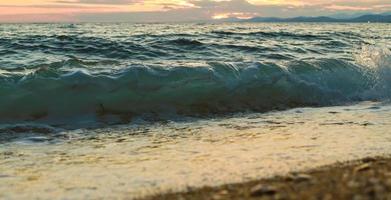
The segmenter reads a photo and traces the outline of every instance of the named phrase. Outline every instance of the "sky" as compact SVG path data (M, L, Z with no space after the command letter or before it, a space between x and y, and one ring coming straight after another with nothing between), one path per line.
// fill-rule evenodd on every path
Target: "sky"
M278 0L0 0L0 22L104 22L108 21L127 22L164 22L187 21L200 21L233 17L244 19L256 16L267 17L321 16L322 15L327 16L339 14L368 13L379 13L391 11L391 0Z

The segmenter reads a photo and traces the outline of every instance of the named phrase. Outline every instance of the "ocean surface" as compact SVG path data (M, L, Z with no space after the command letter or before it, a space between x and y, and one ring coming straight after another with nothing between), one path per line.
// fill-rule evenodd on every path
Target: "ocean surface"
M112 122L130 121L138 117L143 117L156 119L170 117L174 115L193 116L202 116L249 111L261 112L308 106L328 106L368 100L382 101L390 96L390 59L391 26L386 24L204 24L30 24L0 25L0 121L13 123L17 121L39 121L55 123Z
M283 23L169 24L88 23L84 24L0 24L0 198L13 199L27 198L52 199L59 195L75 199L136 197L158 192L182 190L188 188L250 180L368 156L389 155L391 150L391 24Z

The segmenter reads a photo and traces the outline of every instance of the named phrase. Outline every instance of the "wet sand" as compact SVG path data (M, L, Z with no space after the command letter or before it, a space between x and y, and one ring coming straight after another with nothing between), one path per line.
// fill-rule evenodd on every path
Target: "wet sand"
M199 200L210 199L217 200L240 199L331 199L391 199L391 157L369 158L326 166L307 171L292 173L286 176L281 176L268 179L264 179L242 183L231 184L215 187L207 187L191 190L190 188L188 192L162 194L149 197L142 200L180 200L184 199L189 200Z
M98 129L82 129L52 133L18 133L25 128L7 128L12 134L4 134L0 143L0 199L129 199L140 198L156 194L185 191L189 188L216 187L226 184L241 183L278 176L283 176L296 171L304 171L336 163L362 159L366 157L391 156L391 105L372 102L365 102L355 105L318 108L299 108L281 112L259 113L244 113L229 117L148 124L133 124L114 126Z

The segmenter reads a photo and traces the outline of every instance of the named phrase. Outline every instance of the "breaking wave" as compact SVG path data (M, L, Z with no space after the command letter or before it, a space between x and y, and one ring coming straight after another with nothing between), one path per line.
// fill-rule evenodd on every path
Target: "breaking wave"
M157 67L138 65L129 67L116 73L106 74L94 74L84 69L75 70L71 72L65 72L55 68L41 68L25 75L15 73L9 74L0 71L0 121L4 122L41 120L68 119L82 116L95 119L110 117L126 120L139 116L148 115L154 116L177 115L186 115L195 116L228 113L242 111L267 111L306 106L322 106L344 104L350 102L372 100L379 101L390 98L391 92L391 52L387 49L374 48L366 47L356 58L357 62L349 62L338 59L322 59L289 61L285 64L277 64L269 62L263 62L251 63L244 67L234 63L218 62L210 62L206 66L192 67Z

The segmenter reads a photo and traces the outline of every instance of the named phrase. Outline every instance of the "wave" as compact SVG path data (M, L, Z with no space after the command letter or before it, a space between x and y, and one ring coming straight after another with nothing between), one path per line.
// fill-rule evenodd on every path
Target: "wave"
M0 125L0 144L18 140L28 142L53 142L56 140L64 139L68 139L72 136L65 134L64 129L49 126L49 125L31 123L31 124L26 123L24 124Z
M211 34L222 35L231 36L235 35L242 36L259 36L263 38L288 38L292 39L311 40L317 40L322 39L327 40L331 40L332 37L327 36L323 35L307 34L295 33L282 31L274 32L261 31L249 32L244 32L224 31L212 31Z
M234 63L212 62L202 67L174 67L132 66L119 72L111 74L93 74L84 68L70 72L64 72L57 68L42 68L27 75L13 75L0 72L0 122L74 119L82 117L97 120L104 118L113 118L125 120L140 116L150 116L159 117L171 115L183 115L198 116L245 111L266 111L308 106L322 106L343 104L356 101L373 100L379 101L390 98L391 92L391 52L387 49L378 50L370 49L363 49L366 51L357 56L357 64L337 59L323 59L290 61L285 64L267 63L252 63L244 67L238 65Z
M138 44L133 41L115 41L110 39L90 36L66 35L34 35L30 36L27 36L15 38L0 38L0 46L2 46L6 49L11 49L14 51L6 51L0 52L0 55L12 54L16 51L37 52L56 54L71 54L89 56L98 56L106 58L126 59L131 58L140 58L144 56L157 57L162 56L166 56L166 53L158 49L154 49L144 45Z

